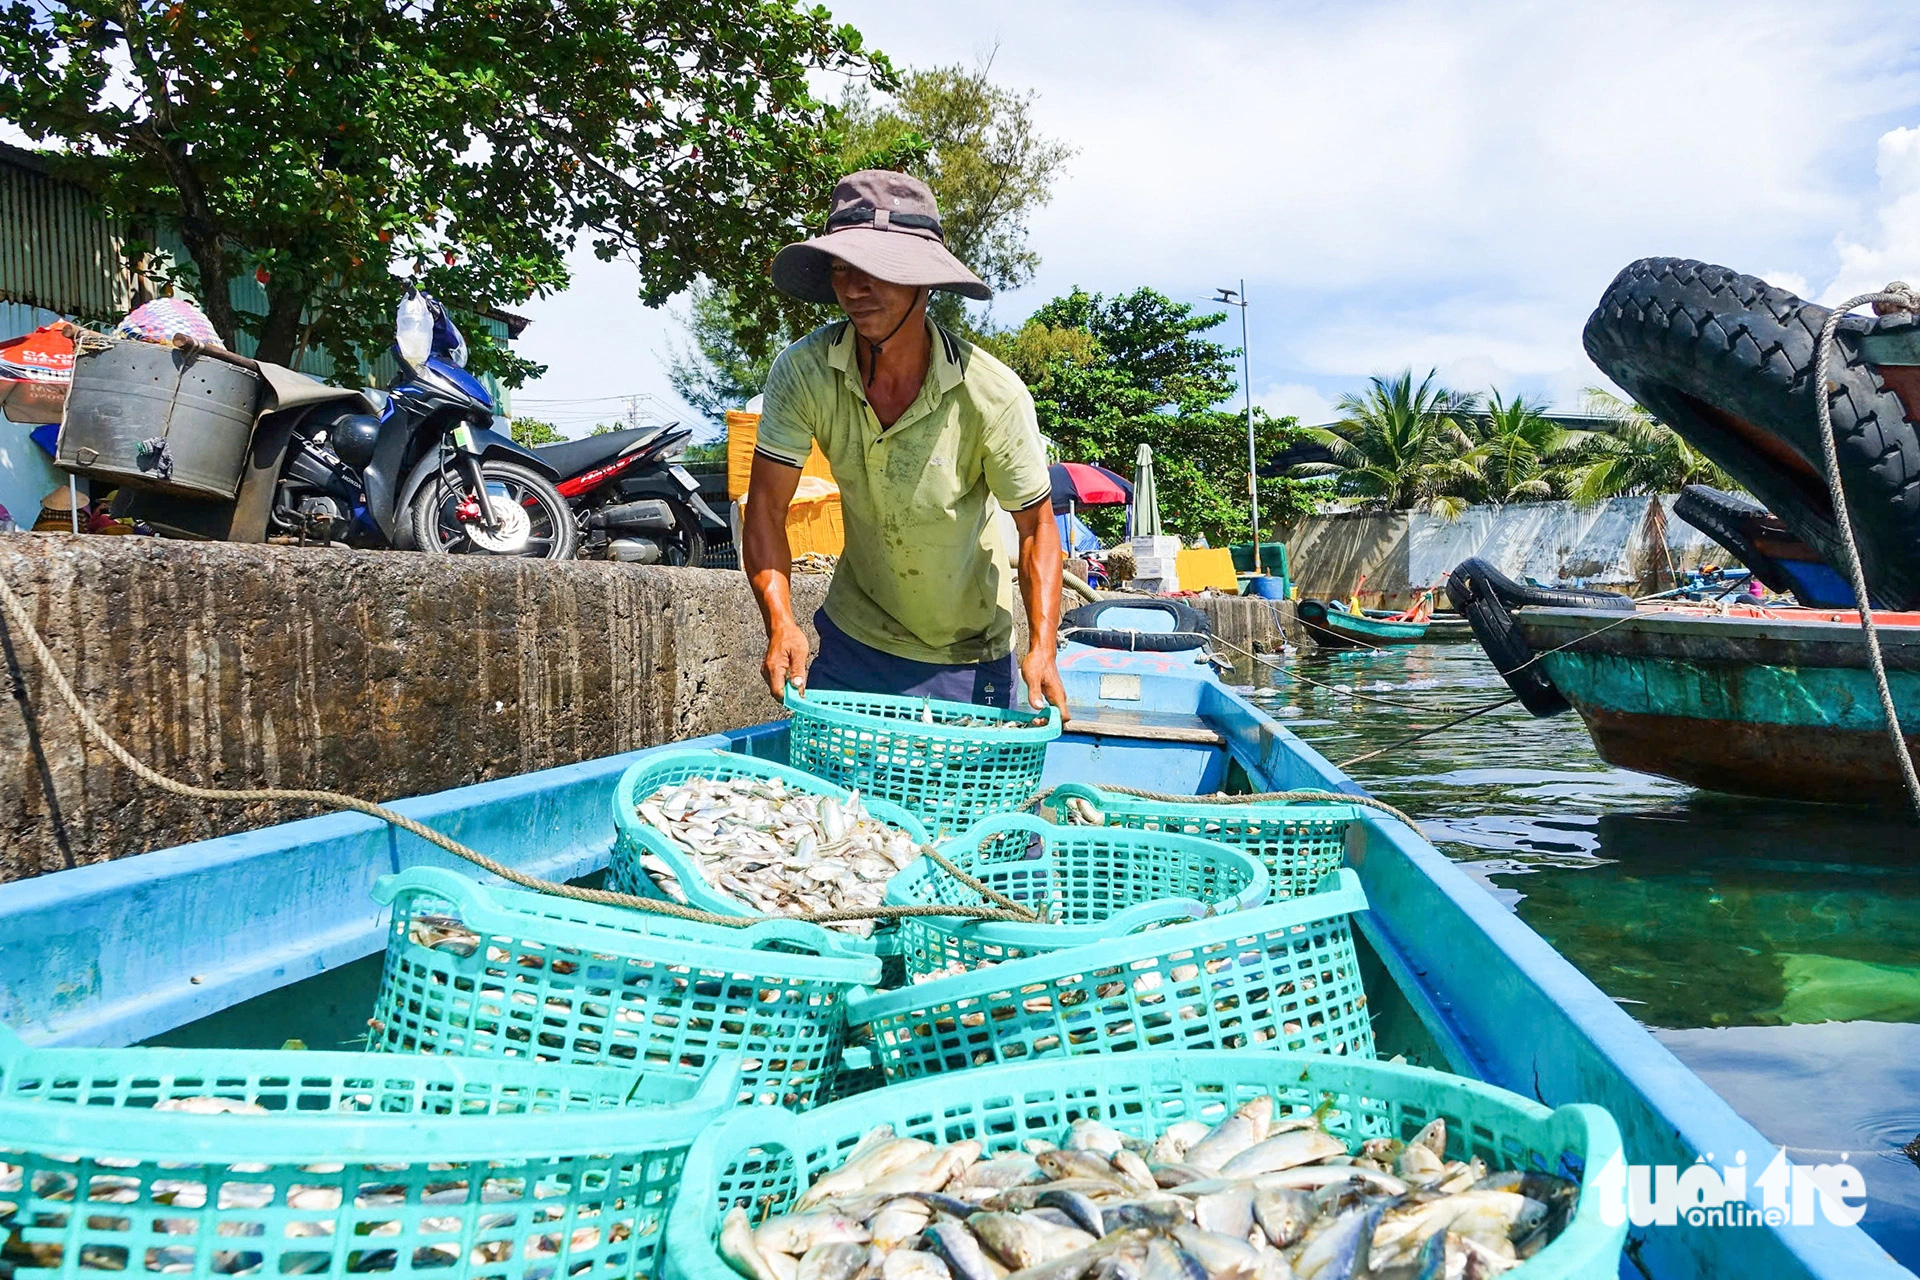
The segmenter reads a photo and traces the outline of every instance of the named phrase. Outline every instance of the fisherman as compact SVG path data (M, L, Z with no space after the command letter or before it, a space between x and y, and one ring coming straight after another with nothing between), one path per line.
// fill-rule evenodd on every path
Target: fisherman
M780 354L769 371L744 516L744 562L768 631L764 675L776 698L789 681L796 687L916 696L1010 708L1014 696L1013 589L998 511L1009 511L1018 533L1019 582L1029 627L1028 649L1019 665L1033 708L1067 708L1055 657L1063 554L1051 511L1049 473L1031 396L1019 377L992 356L938 326L926 315L930 292L938 288L983 301L991 290L947 250L933 194L923 181L901 173L871 170L848 175L837 184L823 235L783 248L770 267L775 287L806 301L838 305L847 317L816 329ZM819 443L841 493L846 543L824 605L813 617L821 646L815 659L791 606L787 512L813 443Z

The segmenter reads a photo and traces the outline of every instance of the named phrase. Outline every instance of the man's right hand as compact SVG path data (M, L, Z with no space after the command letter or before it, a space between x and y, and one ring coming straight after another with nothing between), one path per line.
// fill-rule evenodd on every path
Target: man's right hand
M790 682L804 692L810 653L809 641L804 631L795 623L787 622L772 629L763 668L770 692L776 700L783 697L786 684Z

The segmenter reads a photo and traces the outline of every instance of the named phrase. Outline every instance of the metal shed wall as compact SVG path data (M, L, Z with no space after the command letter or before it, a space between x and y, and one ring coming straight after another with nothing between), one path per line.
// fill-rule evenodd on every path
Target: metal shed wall
M123 258L124 230L115 220L104 217L81 188L51 177L30 153L0 146L0 225L7 229L0 237L0 299L88 320L115 320L131 308L130 283Z

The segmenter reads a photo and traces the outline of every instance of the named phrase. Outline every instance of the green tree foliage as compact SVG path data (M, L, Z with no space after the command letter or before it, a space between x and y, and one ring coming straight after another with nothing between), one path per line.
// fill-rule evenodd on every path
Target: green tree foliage
M1565 496L1570 478L1566 465L1586 442L1589 433L1571 430L1548 418L1545 405L1520 396L1504 397L1498 390L1490 392L1486 406L1473 424L1480 439L1471 457L1481 476L1479 497L1495 503L1542 501Z
M9 0L0 10L0 115L55 151L58 171L90 188L111 212L173 225L190 253L184 279L227 340L250 334L263 358L290 362L303 348L328 351L347 375L389 342L397 272L410 273L457 310L512 304L566 285L565 253L584 241L602 258L633 261L642 298L656 306L704 276L725 289L757 281L771 250L815 219L839 167L839 110L815 98L808 78L822 69L895 85L885 58L865 51L858 33L792 1L490 0L416 7L377 0L319 0L293 5L227 0L165 5L153 0ZM514 384L531 370L472 326L475 366ZM740 329L769 337L788 323L777 304L737 313ZM249 275L264 286L264 309L234 305L224 282Z
M1675 493L1686 484L1704 484L1725 490L1737 490L1738 484L1703 454L1642 407L1598 388L1588 388L1584 394L1587 412L1610 420L1608 431L1590 433L1577 454L1570 475L1569 496L1582 505L1593 505L1613 497Z
M511 420L510 436L516 443L529 448L540 445L561 442L569 439L552 424L542 420L526 417L516 417Z
M1246 417L1215 408L1238 392L1234 351L1202 336L1225 318L1221 313L1202 313L1146 288L1109 299L1077 290L1042 306L1021 328L977 335L981 345L1010 365L1032 389L1042 432L1053 442L1059 460L1096 463L1131 478L1139 444L1152 445L1163 521L1168 530L1189 536L1204 534L1215 543L1248 538ZM1276 523L1313 509L1312 487L1288 480L1267 478L1260 487L1262 521ZM1256 440L1263 455L1277 451L1294 436L1296 423L1255 411ZM1082 515L1108 541L1118 536L1123 516L1120 508L1095 508Z
M911 172L927 181L939 203L947 247L995 290L1014 289L1030 281L1040 259L1027 243L1027 218L1045 202L1075 148L1042 134L1033 117L1034 94L1020 94L991 83L988 64L974 69L953 65L905 74L892 97L870 92L865 82L850 85L840 105L844 129L836 166L841 173L879 167ZM715 422L760 391L776 348L837 313L781 297L762 273L748 281L697 286L685 318L687 341L667 356L669 379L686 401ZM950 328L969 333L963 299L937 292L929 303L935 319ZM820 222L827 204L824 192L810 216ZM768 327L767 316L778 316L785 327Z
M1333 462L1303 464L1293 469L1303 475L1335 474L1338 494L1388 510L1421 509L1452 516L1464 510L1482 484L1472 420L1476 397L1435 385L1433 370L1415 387L1410 369L1393 378L1375 376L1367 393L1343 395L1335 406L1343 417L1329 428L1309 428L1309 437L1329 449Z

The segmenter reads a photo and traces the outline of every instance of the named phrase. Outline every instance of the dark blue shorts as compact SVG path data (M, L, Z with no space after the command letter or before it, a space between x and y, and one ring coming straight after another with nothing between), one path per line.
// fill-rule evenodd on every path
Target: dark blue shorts
M808 689L897 695L1011 708L1015 689L1015 664L1012 655L978 664L935 664L897 657L863 644L842 632L821 608L813 617L820 640L820 651L807 670Z

